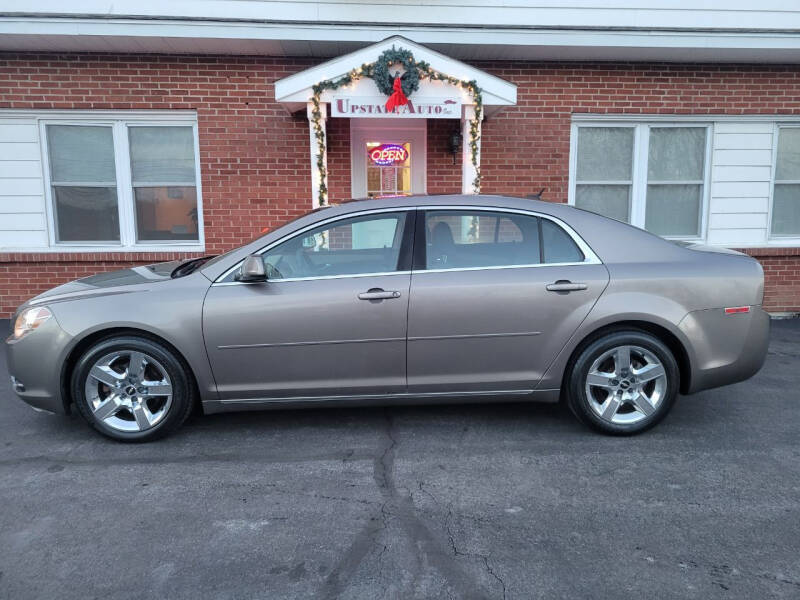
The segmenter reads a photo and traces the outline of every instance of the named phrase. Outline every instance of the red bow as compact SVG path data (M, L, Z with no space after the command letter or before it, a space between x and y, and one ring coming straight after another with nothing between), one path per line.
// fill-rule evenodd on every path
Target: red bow
M408 104L408 100L403 92L402 87L401 77L397 76L394 80L393 85L393 92L386 102L385 107L387 112L392 112L397 107Z

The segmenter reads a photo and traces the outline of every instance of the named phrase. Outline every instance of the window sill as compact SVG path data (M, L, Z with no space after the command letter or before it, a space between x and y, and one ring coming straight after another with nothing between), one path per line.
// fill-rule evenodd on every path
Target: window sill
M726 247L733 248L738 248L745 249L749 248L754 249L771 249L780 250L800 248L800 238L783 238L781 239L771 239L763 242L746 244L727 244Z
M794 237L789 236L785 237L770 237L765 245L769 247L795 247L800 246L800 237Z
M0 253L31 253L54 254L77 254L96 253L100 254L117 253L149 253L202 252L206 249L203 244L167 244L163 245L119 246L109 245L105 246L95 245L69 245L65 244L45 247L0 247Z
M19 263L36 262L45 263L49 262L122 263L126 264L135 263L143 264L179 260L201 256L205 254L204 248L196 246L190 247L181 246L166 249L136 248L122 249L118 247L100 249L96 247L72 247L65 251L60 248L0 248L0 263Z

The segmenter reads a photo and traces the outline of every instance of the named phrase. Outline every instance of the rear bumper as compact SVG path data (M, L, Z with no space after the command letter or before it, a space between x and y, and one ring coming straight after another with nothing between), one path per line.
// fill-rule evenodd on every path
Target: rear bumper
M62 330L55 317L49 319L33 332L19 340L15 340L10 336L6 341L6 349L9 373L12 378L12 388L21 399L34 408L64 415L66 411L61 392L61 370L72 337Z
M765 361L769 340L770 323L768 314L759 306L751 306L749 313L726 314L722 308L694 311L686 315L680 323L679 328L690 342L691 354L691 377L688 394L745 380L757 373Z

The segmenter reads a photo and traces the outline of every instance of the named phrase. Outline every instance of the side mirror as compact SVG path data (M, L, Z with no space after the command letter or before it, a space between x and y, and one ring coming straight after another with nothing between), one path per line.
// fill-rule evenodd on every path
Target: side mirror
M264 264L262 257L258 255L250 255L245 260L236 274L235 279L242 282L263 282L267 280Z

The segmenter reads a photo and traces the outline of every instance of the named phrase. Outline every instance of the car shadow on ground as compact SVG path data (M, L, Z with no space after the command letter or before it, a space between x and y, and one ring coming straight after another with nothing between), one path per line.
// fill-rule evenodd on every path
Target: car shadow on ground
M289 437L308 428L321 428L330 432L384 421L388 418L417 423L422 427L426 422L434 429L446 424L464 423L480 423L487 427L501 429L518 426L523 419L528 426L541 427L551 432L555 429L566 432L585 430L563 404L530 402L503 402L499 400L495 403L443 404L418 404L382 406L288 408L208 414L195 410L180 429L170 435L167 440L198 441L199 436L213 435L217 438L239 436L243 433L281 434ZM74 409L70 416L38 419L42 435L85 435L89 427ZM109 439L112 444L120 443Z

